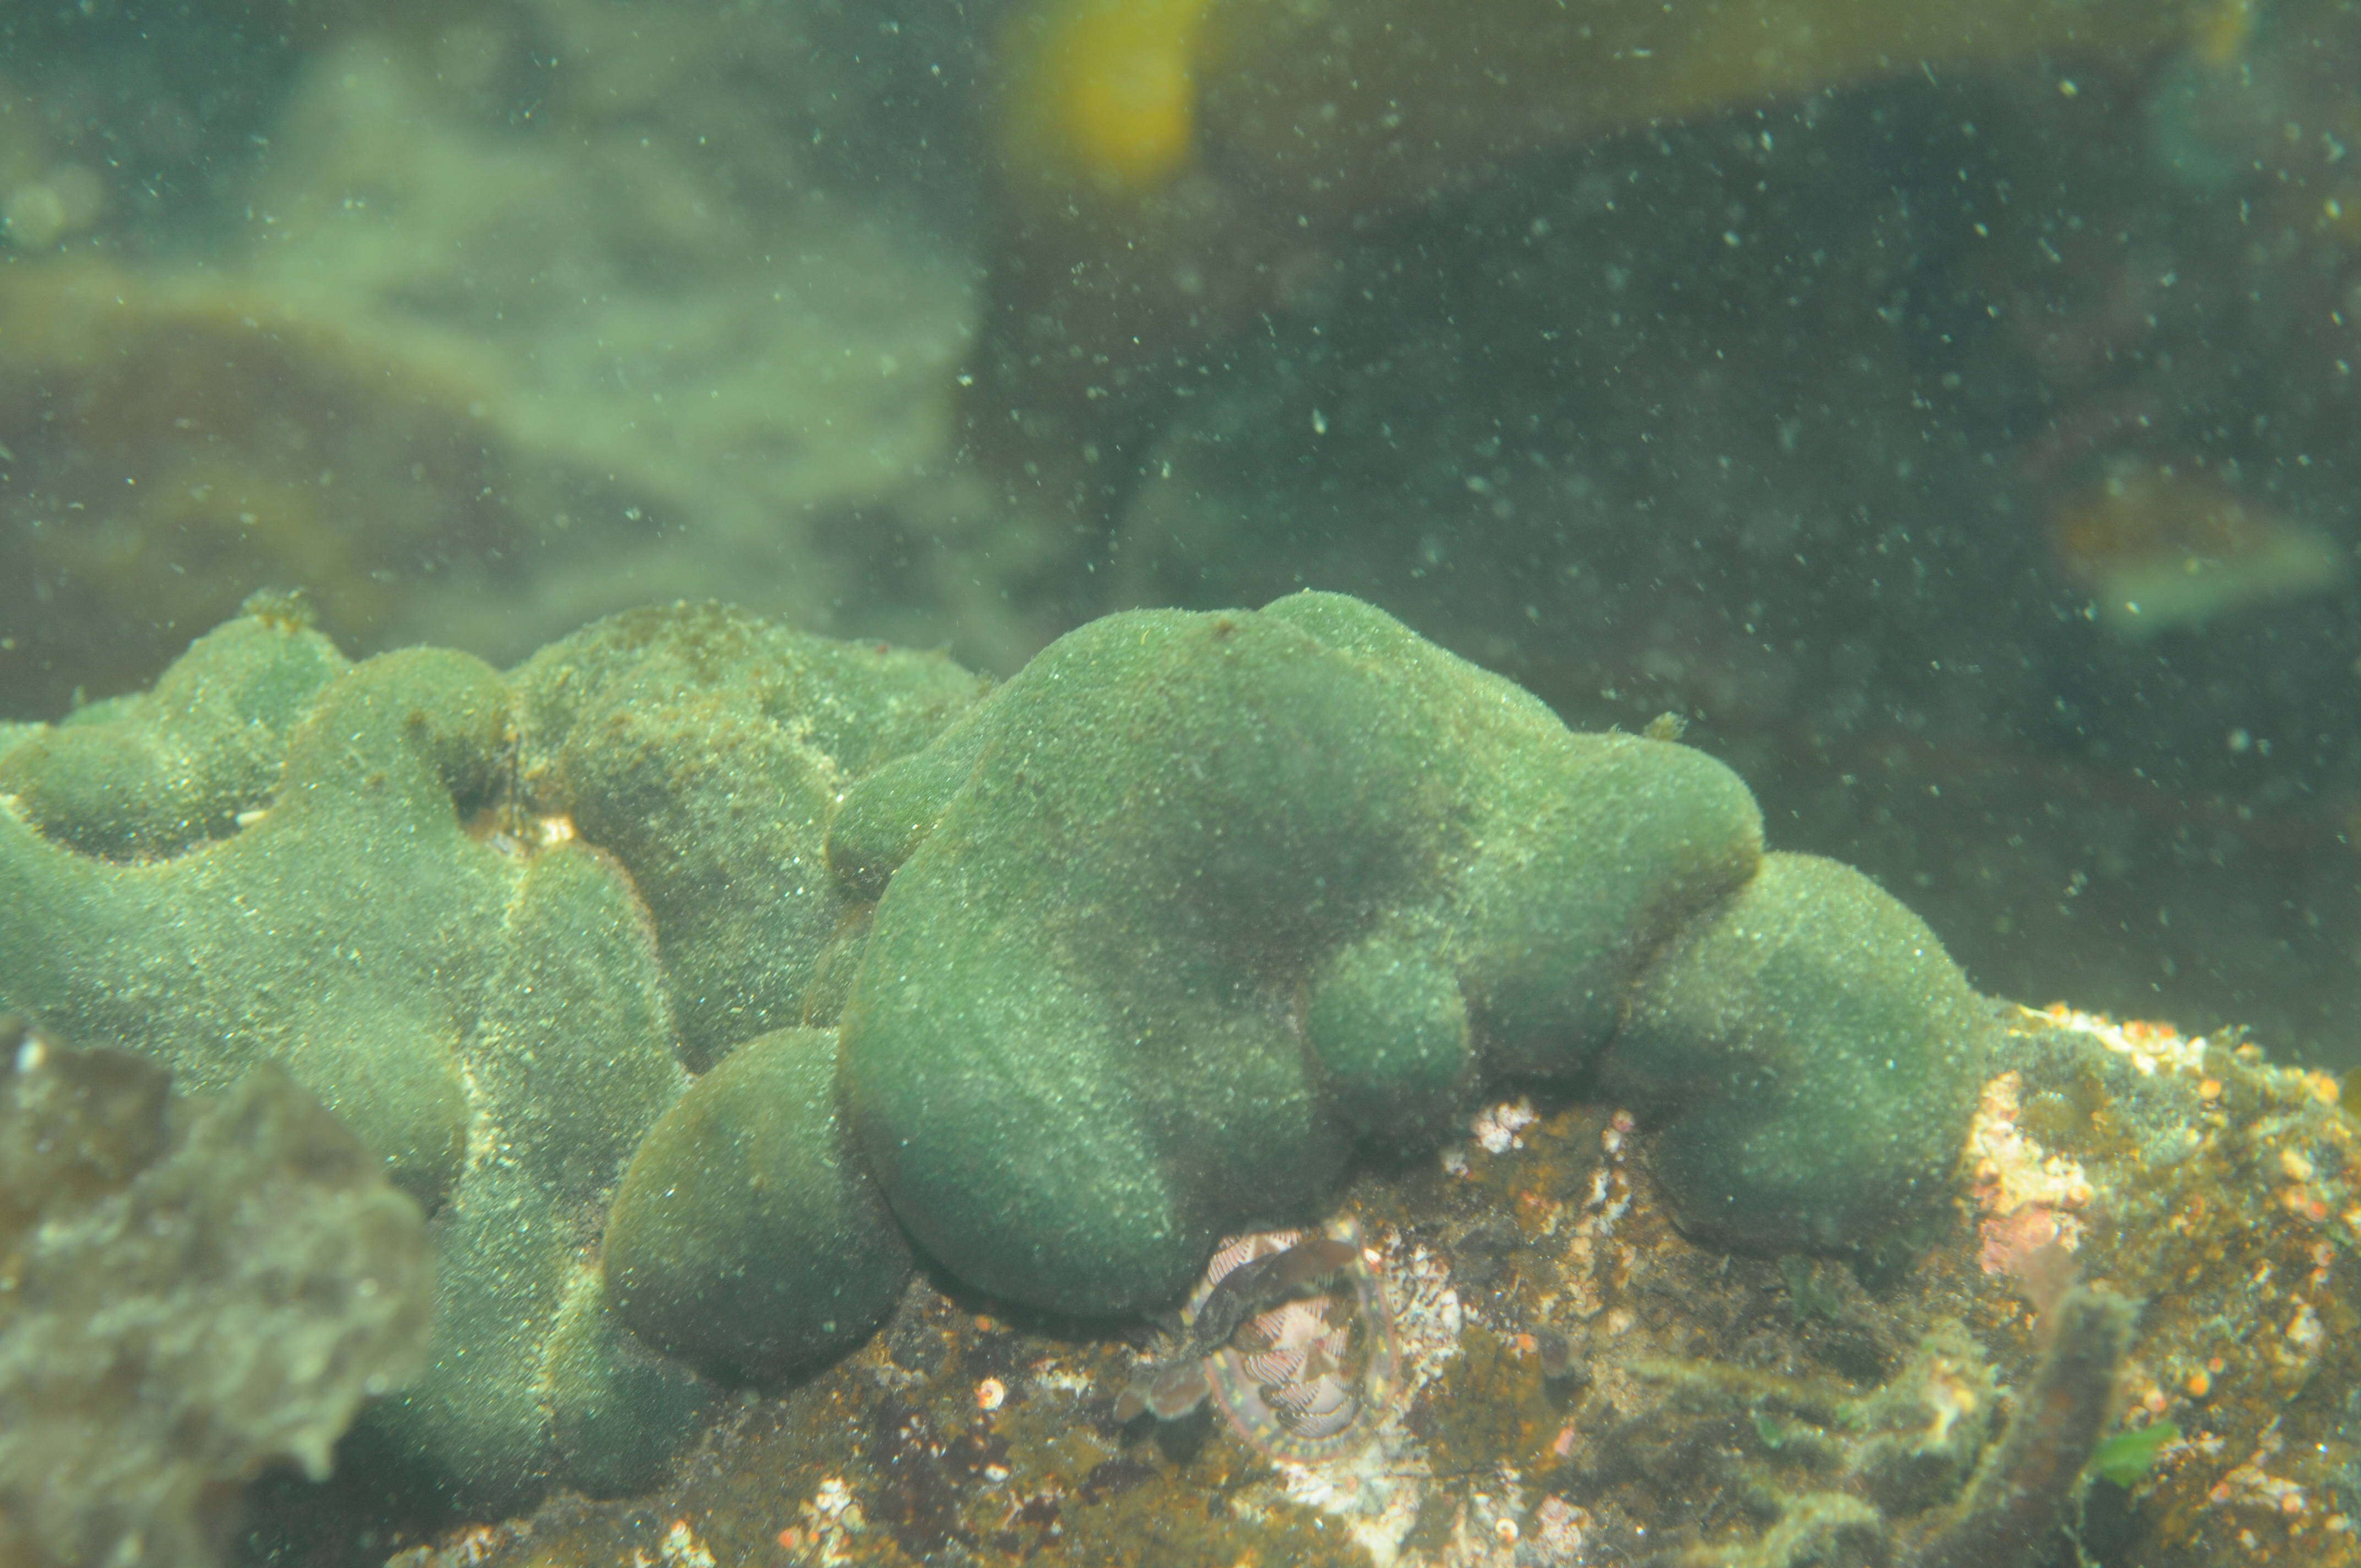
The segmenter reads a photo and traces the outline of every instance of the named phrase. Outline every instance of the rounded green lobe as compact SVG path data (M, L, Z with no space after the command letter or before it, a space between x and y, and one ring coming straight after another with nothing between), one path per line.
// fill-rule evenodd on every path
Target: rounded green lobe
M1947 1031L1979 1032L1964 983L1927 939L1844 884L1763 868L1759 812L1740 780L1701 752L1638 737L1573 735L1532 696L1419 639L1379 611L1335 596L1301 595L1259 612L1118 614L1064 637L920 753L852 788L830 840L839 874L884 890L842 1021L846 1102L860 1146L901 1223L924 1249L978 1287L1065 1313L1111 1314L1168 1300L1193 1277L1218 1234L1313 1213L1331 1195L1356 1142L1400 1150L1441 1137L1488 1080L1572 1078L1608 1047L1637 1090L1712 1061L1739 1071L1762 1028L1838 1040L1817 1082L1861 1070L1867 1039L1899 1029L1921 1043L1895 1057L1941 1080L1920 1115L1868 1095L1874 1114L1848 1128L1794 1096L1730 1097L1713 1137L1752 1151L1749 1185L1716 1212L1705 1191L1729 1175L1703 1154L1664 1165L1681 1212L1728 1240L1789 1234L1839 1246L1884 1223L1951 1147L1966 1060L1935 1059ZM1744 1024L1684 1015L1627 1027L1636 992L1697 933L1768 899L1793 919L1804 967L1737 1003ZM1830 1190L1828 1169L1850 1157L1863 1181ZM1922 974L1891 954L1897 940L1931 954Z

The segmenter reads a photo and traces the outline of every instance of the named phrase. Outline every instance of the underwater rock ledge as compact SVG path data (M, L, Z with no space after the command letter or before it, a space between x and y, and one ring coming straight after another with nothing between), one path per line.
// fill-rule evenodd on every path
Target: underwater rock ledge
M0 751L0 1003L64 1033L118 1038L204 1087L275 1060L349 1123L433 1213L440 1295L430 1369L362 1420L381 1484L487 1514L524 1508L557 1483L608 1496L646 1489L707 1423L719 1383L818 1376L900 1310L917 1257L964 1287L1070 1319L1124 1315L1178 1300L1224 1235L1322 1218L1362 1162L1413 1171L1486 1102L1525 1090L1629 1105L1663 1219L1693 1252L1850 1255L1868 1275L1924 1245L2007 1050L2003 1009L1976 996L1920 921L1851 870L1765 850L1752 795L1720 763L1666 740L1569 732L1540 702L1350 598L1302 593L1255 613L1127 612L1071 632L996 691L940 658L807 637L715 606L636 611L592 625L504 675L460 654L413 649L349 665L282 605L203 638L150 695L95 706ZM256 737L285 736L277 769L256 766Z

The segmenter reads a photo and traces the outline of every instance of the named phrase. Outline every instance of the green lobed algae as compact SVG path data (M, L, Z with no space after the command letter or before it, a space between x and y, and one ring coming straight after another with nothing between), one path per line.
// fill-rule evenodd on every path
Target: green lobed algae
M939 655L803 635L721 605L680 605L613 615L542 650L515 672L518 784L528 811L567 816L581 834L624 862L657 930L686 1056L705 1068L741 1042L769 1030L833 1018L810 1003L811 984L839 934L849 896L828 873L821 837L845 787L886 759L915 750L982 693L984 683Z
M546 1387L542 1342L559 1305L583 1225L646 1125L681 1089L660 968L630 883L609 859L577 842L526 856L470 835L464 825L500 787L511 696L497 672L459 653L415 649L375 658L329 680L291 727L275 793L226 838L207 838L166 859L129 865L90 858L8 813L0 820L0 997L66 1034L125 1040L202 1091L219 1088L264 1060L282 1065L383 1157L394 1179L429 1207L438 1258L437 1326L427 1370L364 1420L428 1487L493 1504L530 1496L555 1469L550 1411L600 1396L595 1387ZM253 618L198 643L158 690L205 693L229 682L289 689L323 662L313 635L281 620ZM117 718L181 731L241 722L234 704L158 709L153 701ZM296 674L255 674L275 656Z
M1958 1145L1992 1025L1926 928L1851 872L1763 851L1760 815L1741 781L1704 754L1653 738L1570 733L1540 702L1350 598L1305 593L1257 612L1119 614L1070 633L995 692L940 659L807 638L709 606L635 612L588 627L505 677L465 655L415 649L342 669L285 618L255 617L203 641L152 695L110 711L113 787L17 789L0 817L0 1005L132 1042L200 1081L277 1059L340 1113L433 1211L442 1277L432 1366L366 1424L424 1484L470 1506L512 1506L557 1480L613 1491L642 1482L700 1419L710 1376L775 1380L838 1354L890 1310L916 1248L970 1286L1067 1315L1127 1312L1177 1297L1221 1234L1317 1213L1359 1150L1389 1158L1444 1136L1475 1093L1509 1080L1607 1084L1664 1125L1657 1172L1682 1223L1724 1245L1860 1247L1927 1196ZM155 755L212 756L181 738L242 722L214 673L275 660L284 761L191 762L195 801L128 835L105 817Z
M1639 737L1574 735L1530 695L1423 641L1381 612L1338 596L1301 594L1258 613L1112 615L1060 641L924 751L855 786L829 836L848 879L884 888L842 1024L846 1098L857 1137L897 1215L924 1249L983 1288L1061 1311L1113 1314L1171 1299L1195 1276L1216 1236L1310 1213L1326 1201L1356 1141L1393 1147L1437 1136L1478 1083L1521 1076L1571 1080L1594 1066L1674 1125L1660 1169L1686 1221L1724 1245L1847 1249L1873 1238L1948 1170L1993 1028L1930 934L1856 872L1762 852L1760 817L1741 782L1698 751Z
M749 1040L700 1079L652 1128L611 1207L603 1260L618 1309L652 1343L736 1379L766 1381L829 1359L865 1340L894 1304L912 1267L911 1255L875 1187L862 1178L836 1109L836 1040L831 1031L792 1028Z
M56 728L24 726L11 746L0 736L0 793L15 796L20 814L56 840L96 858L138 860L169 855L236 830L239 813L265 806L278 783L291 730L325 685L349 666L332 642L296 620L248 614L203 638L205 656L176 663L148 693L114 698L82 707Z
M1647 971L1631 994L1624 1025L1601 1063L1609 1092L1670 1124L1655 1152L1657 1169L1683 1229L1717 1245L1770 1251L1842 1248L1876 1235L1947 1179L1996 1036L1993 1015L1921 921L1858 872L1817 857L1772 854L1744 888L1688 927Z
M596 684L584 696L562 644L512 680L460 653L412 649L346 668L316 635L280 615L251 615L201 640L152 692L63 728L19 734L5 757L10 809L0 812L0 1002L68 1035L125 1040L199 1090L221 1089L258 1061L280 1062L383 1157L394 1179L429 1207L439 1263L435 1334L428 1369L398 1398L368 1412L362 1439L421 1488L471 1507L515 1507L561 1477L610 1488L645 1483L648 1464L675 1448L708 1397L675 1362L651 1367L609 1311L591 1250L611 1187L647 1128L683 1090L673 980L633 872L517 790L518 758L549 760L539 787L561 795L585 730L631 707L644 748L660 745L665 711L636 697L631 664L705 652L708 666L752 697L775 686L780 632L730 644L729 618L683 611L654 628L607 627ZM873 750L925 729L929 706L973 681L890 674L864 685L842 678L841 729ZM675 727L677 810L698 816L686 745L729 728L703 711ZM827 777L818 727L830 707L808 691L779 726ZM752 865L781 841L774 817L752 813L741 840L705 848ZM862 658L890 670L922 660L847 649L813 679L826 683ZM160 768L182 780L144 819L131 806ZM283 733L277 768L255 763L255 736Z
M972 1297L950 1300L922 1275L867 1348L755 1401L659 1492L606 1505L564 1500L500 1532L453 1531L402 1563L526 1565L710 1552L716 1561L1034 1563L1148 1561L1192 1519L1213 1527L1234 1556L1292 1563L1322 1539L1353 1561L1689 1562L1756 1566L1909 1561L1977 1514L1959 1509L1988 1464L2046 1506L2072 1493L2073 1444L2041 1443L2034 1465L2001 1463L2016 1409L2049 1409L2045 1337L2011 1277L1986 1272L1977 1226L1941 1226L1905 1270L1873 1270L1861 1255L1793 1265L1727 1255L1683 1238L1642 1168L1654 1139L1579 1102L1518 1123L1515 1138L1455 1137L1439 1158L1358 1175L1340 1206L1379 1250L1409 1335L1411 1384L1368 1453L1280 1474L1212 1419L1142 1431L1113 1423L1109 1409L1139 1365L1137 1353ZM2113 1109L2032 1155L2087 1161L2084 1268L2147 1303L2114 1412L2138 1422L2162 1399L2182 1431L2133 1495L2094 1487L2034 1557L2212 1567L2241 1554L2350 1568L2354 1538L2336 1526L2350 1489L2352 1228L2285 1201L2285 1154L2306 1150L2323 1195L2349 1194L2353 1124L2334 1108L2334 1086L2213 1046L2161 1065L2019 1017L2000 1066L2022 1076L2026 1106L2056 1086L2103 1080ZM2287 1383L2295 1294L2318 1307L2325 1331L2306 1398ZM2148 1151L2194 1129L2207 1146L2155 1169ZM1799 1317L1790 1293L1807 1272L1816 1305ZM2213 1388L2183 1387L2212 1354ZM2013 1487L1976 1485L1977 1498L2005 1501Z

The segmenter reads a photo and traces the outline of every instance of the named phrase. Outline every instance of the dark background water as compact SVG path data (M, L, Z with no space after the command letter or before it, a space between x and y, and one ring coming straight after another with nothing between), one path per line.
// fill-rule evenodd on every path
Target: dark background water
M2246 1022L2278 1053L2347 1066L2361 978L2361 640L2354 366L2361 351L2361 16L2328 0L2270 6L2231 38L2209 6L2182 32L1827 82L1528 145L1325 225L1238 324L1158 360L1081 507L1015 485L979 450L970 371L1020 248L1010 186L990 154L1005 5L453 0L401 9L322 0L13 6L0 49L0 716L28 720L137 686L256 587L304 587L348 649L443 641L508 661L598 612L648 599L714 594L829 633L939 644L1003 674L1080 619L1129 604L1249 605L1304 585L1358 592L1595 728L1675 713L1761 793L1774 841L1862 864L1925 915L1983 987L2213 1027Z

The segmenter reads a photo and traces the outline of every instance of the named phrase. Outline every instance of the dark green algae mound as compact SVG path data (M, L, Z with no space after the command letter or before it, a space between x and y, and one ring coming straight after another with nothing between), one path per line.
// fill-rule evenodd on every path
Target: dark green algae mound
M1571 733L1537 700L1350 598L1304 593L1254 614L1115 615L1063 638L920 753L885 766L851 791L829 832L829 857L849 886L883 894L840 1026L842 1091L858 1146L900 1220L925 1251L983 1288L1061 1311L1114 1313L1167 1301L1193 1277L1220 1234L1320 1205L1356 1146L1434 1139L1484 1084L1596 1074L1596 1091L1651 1110L1664 1125L1657 1167L1683 1224L1706 1241L1771 1250L1847 1246L1876 1234L1949 1173L1990 1039L1983 1008L1922 924L1851 870L1762 850L1760 813L1739 778L1697 751L1633 736Z
M846 902L822 872L821 823L851 773L829 750L914 744L979 694L979 682L937 657L828 642L708 607L620 615L551 647L509 676L455 652L408 649L356 664L286 615L249 615L202 638L149 694L92 706L63 724L18 733L0 762L0 1006L65 1036L114 1039L163 1063L190 1089L221 1092L258 1062L277 1062L353 1128L429 1212L437 1258L436 1326L429 1365L401 1394L366 1413L359 1437L378 1462L471 1508L515 1508L558 1478L598 1490L633 1486L694 1427L709 1389L625 1333L608 1307L596 1248L609 1194L647 1129L690 1082L684 1067L738 1015L765 1019L824 969ZM740 886L712 890L709 906L754 906L746 930L722 929L683 890L717 860L744 867ZM692 841L659 856L636 837L669 828Z
M1394 1154L1437 1140L1488 1086L1547 1081L1635 1105L1652 1120L1654 1168L1681 1222L1700 1240L1764 1251L1861 1246L1939 1188L1954 1159L1993 1036L1987 1012L1920 922L1852 871L1762 850L1760 814L1741 781L1700 752L1637 736L1572 734L1537 701L1352 599L1305 593L1256 613L1127 612L1077 630L994 692L940 659L804 637L712 607L635 612L593 625L504 676L462 655L414 650L350 665L299 624L251 617L204 638L154 691L16 738L0 764L0 1003L69 1032L130 1040L201 1085L276 1059L353 1125L434 1213L442 1281L434 1363L420 1384L367 1418L370 1434L465 1502L509 1506L555 1479L596 1489L636 1486L697 1421L711 1376L771 1380L840 1354L888 1311L919 1252L977 1288L1065 1314L1115 1314L1171 1300L1224 1233L1318 1212L1358 1148Z

